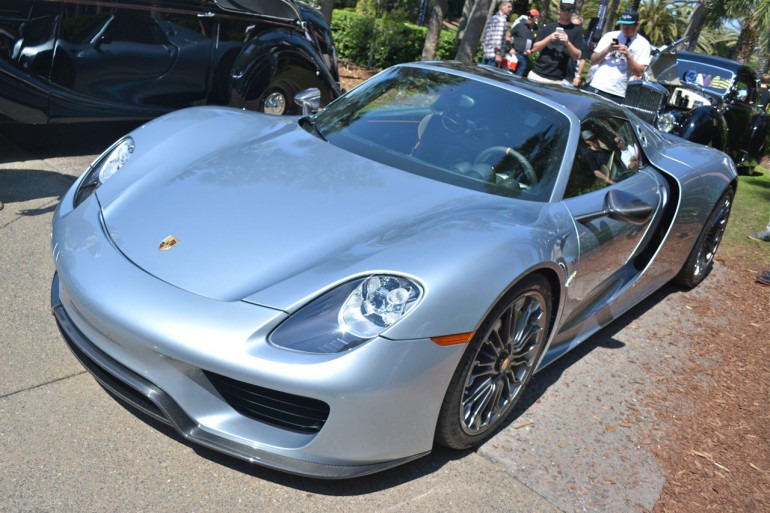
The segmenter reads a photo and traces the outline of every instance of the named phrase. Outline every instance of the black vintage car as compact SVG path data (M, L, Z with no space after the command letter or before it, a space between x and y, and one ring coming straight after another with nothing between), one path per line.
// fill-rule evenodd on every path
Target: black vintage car
M629 82L624 103L638 115L662 131L680 136L694 142L715 147L730 155L738 167L747 170L751 170L770 147L768 139L770 135L770 117L760 106L758 76L750 67L724 58L675 50L677 42L656 54L644 80Z
M37 124L82 121L151 118L181 107L205 104L229 105L276 114L299 112L292 99L296 92L313 86L321 90L321 103L328 103L340 94L336 55L328 25L313 7L296 0L1 0L0 5L0 120Z

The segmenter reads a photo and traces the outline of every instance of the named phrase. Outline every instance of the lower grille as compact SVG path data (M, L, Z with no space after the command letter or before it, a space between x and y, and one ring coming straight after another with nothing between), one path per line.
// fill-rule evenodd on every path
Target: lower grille
M327 404L319 400L286 393L242 382L204 370L206 376L225 401L234 409L246 417L284 429L305 433L316 433L320 431L328 417L330 409Z
M657 115L661 110L667 98L668 94L667 90L660 85L642 81L631 81L627 86L625 98L623 104L641 118L649 123L653 124Z

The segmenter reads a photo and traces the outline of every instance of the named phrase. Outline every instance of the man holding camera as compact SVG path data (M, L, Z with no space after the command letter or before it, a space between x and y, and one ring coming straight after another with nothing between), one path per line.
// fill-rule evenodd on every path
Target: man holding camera
M619 103L624 99L629 79L640 78L651 61L651 45L647 39L638 34L639 18L638 13L633 10L627 10L622 13L618 22L621 30L606 33L600 40L591 56L591 65L597 65L590 83L586 89Z
M574 74L575 62L579 59L584 43L582 28L572 23L571 17L575 9L575 0L560 0L560 15L557 21L546 25L539 31L532 46L531 52L540 52L539 56L528 76L530 80L541 83L550 83L571 86L570 80Z

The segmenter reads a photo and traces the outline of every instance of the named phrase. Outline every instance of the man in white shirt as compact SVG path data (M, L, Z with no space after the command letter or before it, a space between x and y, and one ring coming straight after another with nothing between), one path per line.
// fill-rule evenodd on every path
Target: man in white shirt
M647 39L638 34L639 17L637 12L633 10L627 10L622 13L618 23L622 30L606 33L598 43L591 57L591 64L597 66L590 83L586 89L601 95L619 103L624 99L629 79L641 78L651 59L651 45Z

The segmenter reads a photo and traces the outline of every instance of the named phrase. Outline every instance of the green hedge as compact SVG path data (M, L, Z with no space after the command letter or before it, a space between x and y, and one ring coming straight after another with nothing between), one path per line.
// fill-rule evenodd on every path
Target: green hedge
M380 18L367 17L353 11L337 9L333 11L331 27L339 58L361 65L385 68L394 64L420 60L428 27L421 27L386 17ZM458 43L455 30L442 29L435 58L439 60L450 60L455 58Z

